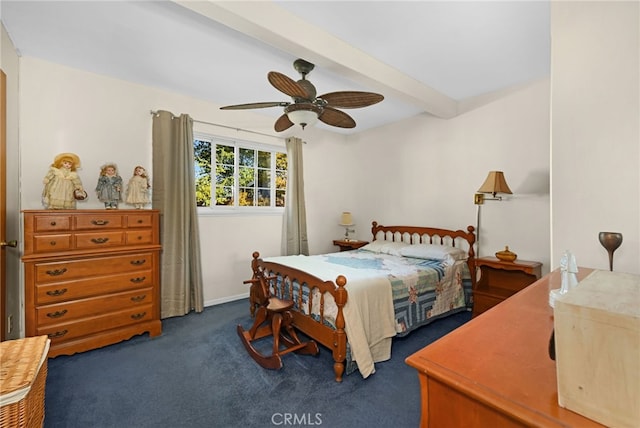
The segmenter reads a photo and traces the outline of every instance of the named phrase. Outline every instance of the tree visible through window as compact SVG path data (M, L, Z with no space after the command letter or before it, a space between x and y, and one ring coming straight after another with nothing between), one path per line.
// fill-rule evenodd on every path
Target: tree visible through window
M218 140L214 138L196 137L194 143L196 202L198 207L284 207L287 178L287 159L286 154L278 148L224 140Z

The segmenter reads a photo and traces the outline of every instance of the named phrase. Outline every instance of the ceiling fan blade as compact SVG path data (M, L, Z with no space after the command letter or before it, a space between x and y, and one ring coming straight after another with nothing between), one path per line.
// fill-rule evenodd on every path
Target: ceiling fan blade
M280 132L285 130L289 128L295 124L289 120L287 114L283 114L283 115L279 117L275 123L274 128L276 132Z
M376 93L356 91L342 91L338 92L334 92L325 94L318 97L326 101L331 107L348 108L359 108L369 106L378 103L385 98L381 95Z
M289 102L260 102L256 103L251 103L235 105L225 106L219 108L225 110L235 110L248 109L263 108L280 106L281 107L285 107L289 105Z
M272 71L268 73L268 81L277 89L283 93L290 96L290 97L308 99L309 96L306 90L295 81L287 76L278 72Z
M341 111L325 105L323 113L319 115L318 119L323 122L329 125L344 128L354 128L356 124L353 118L352 118L347 114Z

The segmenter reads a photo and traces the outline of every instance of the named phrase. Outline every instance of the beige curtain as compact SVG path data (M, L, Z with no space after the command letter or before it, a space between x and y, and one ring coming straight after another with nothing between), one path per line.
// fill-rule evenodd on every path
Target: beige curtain
M171 112L159 111L153 118L153 133L152 138L153 156L152 201L153 208L161 210L161 239L163 247L161 259L161 318L185 315L191 311L202 312L204 305L198 222L196 207L193 144L193 120L185 114L175 118Z
M307 232L303 174L303 155L302 151L303 141L295 137L290 137L285 140L287 149L288 173L287 186L285 204L285 212L283 220L283 228L282 251L283 255L296 255L300 254L309 255Z

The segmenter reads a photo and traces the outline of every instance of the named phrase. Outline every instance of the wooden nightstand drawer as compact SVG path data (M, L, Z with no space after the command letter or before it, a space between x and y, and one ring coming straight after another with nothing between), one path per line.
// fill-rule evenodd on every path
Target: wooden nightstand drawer
M475 260L476 267L480 272L480 276L473 291L473 297L474 301L473 314L474 317L496 305L522 290L526 287L534 282L541 277L541 271L542 263L533 261L517 260L512 262L502 261L493 257L483 257Z

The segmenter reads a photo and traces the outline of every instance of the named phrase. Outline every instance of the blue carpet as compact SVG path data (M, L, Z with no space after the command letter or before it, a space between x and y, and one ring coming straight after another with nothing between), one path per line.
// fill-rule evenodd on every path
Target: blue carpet
M250 326L247 300L207 308L201 313L163 320L163 335L154 339L142 334L119 344L79 354L50 359L46 390L45 428L68 427L266 427L274 426L379 427L418 427L420 411L420 394L416 371L404 363L405 358L470 319L470 312L464 312L436 321L404 338L394 339L391 361L376 364L376 373L364 380L358 372L345 376L342 383L334 382L331 353L322 347L319 356L285 355L283 369L276 371L262 369L247 354L236 333L236 325Z

